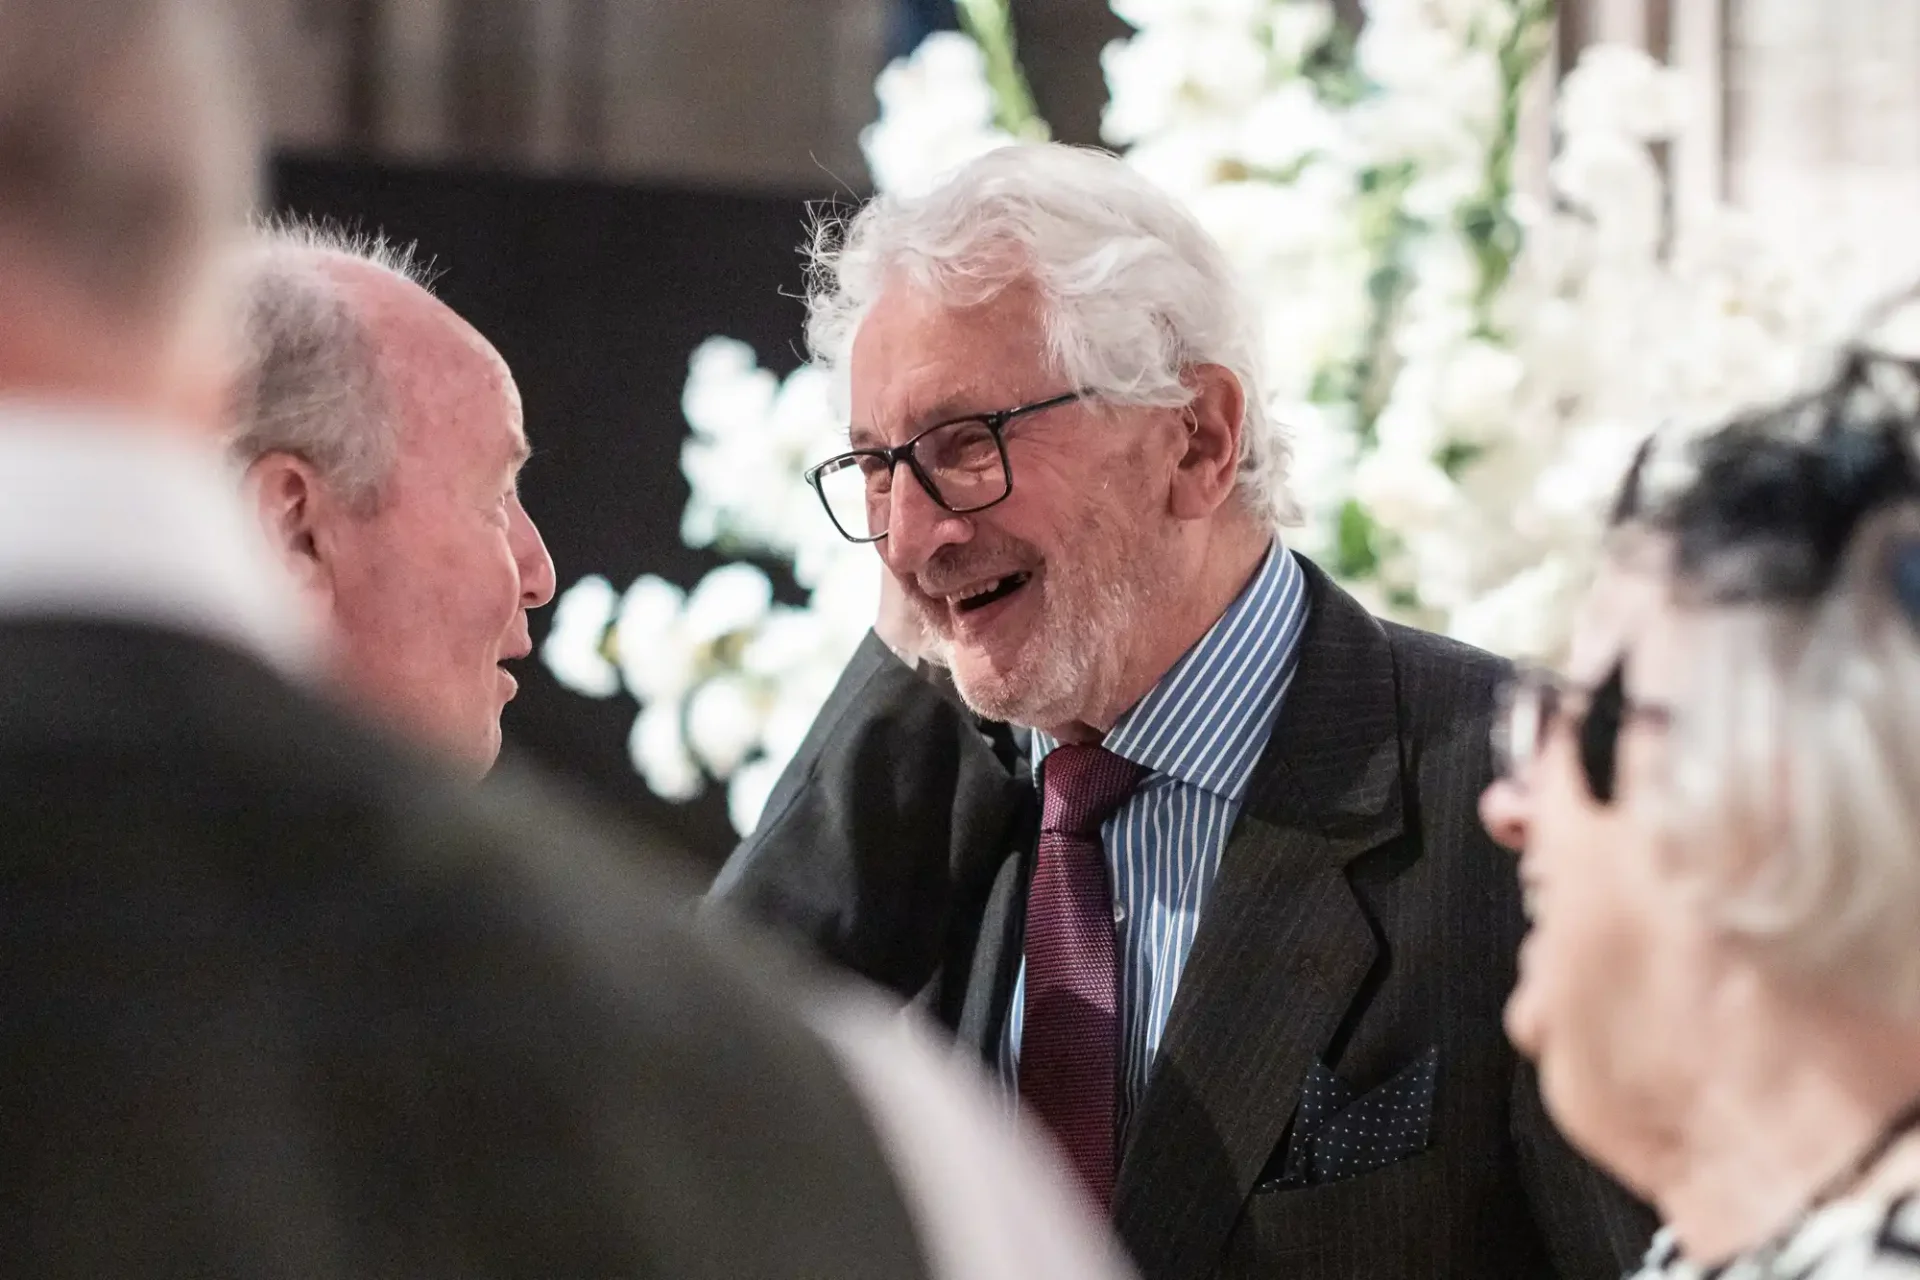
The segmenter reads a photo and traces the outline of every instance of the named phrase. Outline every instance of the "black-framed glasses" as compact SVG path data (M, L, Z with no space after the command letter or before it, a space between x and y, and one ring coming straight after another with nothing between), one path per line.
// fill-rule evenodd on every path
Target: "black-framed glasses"
M1083 388L1018 407L947 420L930 426L897 447L855 449L829 458L804 473L839 533L858 544L876 542L888 536L893 476L902 461L936 504L953 514L970 514L1002 502L1012 493L1012 477L1004 440L1004 429L1015 419L1079 401L1093 393Z
M1588 690L1545 668L1523 666L1502 686L1492 726L1495 763L1501 777L1516 778L1531 765L1544 748L1556 723L1564 719L1574 728L1585 785L1596 803L1610 804L1615 795L1619 738L1626 723L1636 720L1663 728L1671 725L1674 712L1668 706L1629 699L1624 689L1624 662L1620 660L1600 683ZM1586 706L1576 711L1570 705L1583 698Z

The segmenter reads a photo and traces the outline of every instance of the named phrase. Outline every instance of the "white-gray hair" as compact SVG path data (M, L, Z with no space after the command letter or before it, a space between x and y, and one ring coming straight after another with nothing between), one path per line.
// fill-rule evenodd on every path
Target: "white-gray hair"
M1700 860L1710 917L1782 975L1849 1002L1909 1021L1920 1019L1920 626L1895 597L1892 560L1896 554L1920 555L1920 505L1909 505L1874 516L1856 537L1833 587L1811 608L1758 603L1701 609L1689 636L1698 637L1690 684L1674 736L1670 829L1678 855Z
M242 229L257 186L257 151L228 47L231 35L207 0L0 0L0 243L45 261L111 314L172 325L210 292L219 249Z
M1857 349L1831 380L1804 396L1744 416L1687 444L1676 487L1654 482L1646 455L1624 489L1618 520L1653 533L1665 552L1665 575L1685 627L1688 670L1672 730L1665 820L1674 858L1694 872L1708 918L1782 977L1825 995L1908 1022L1920 1020L1920 450L1920 366Z
M304 221L287 220L267 223L240 265L242 297L241 363L232 384L228 444L232 456L243 469L267 454L286 453L305 460L358 512L375 510L398 449L398 415L374 338L339 283L326 269L329 259L355 259L425 288L432 280L409 247Z
M1065 381L1117 403L1177 408L1192 403L1194 387L1184 374L1200 363L1223 366L1238 379L1245 395L1237 488L1248 511L1277 524L1297 523L1300 514L1287 484L1290 449L1284 434L1268 415L1259 360L1259 321L1218 244L1177 201L1108 152L1054 144L1028 144L998 148L962 167L926 196L877 196L849 220L823 216L815 225L810 254L808 341L815 359L844 380L848 354L861 321L889 281L899 276L955 307L981 304L1016 282L1030 282L1040 292L1047 355Z

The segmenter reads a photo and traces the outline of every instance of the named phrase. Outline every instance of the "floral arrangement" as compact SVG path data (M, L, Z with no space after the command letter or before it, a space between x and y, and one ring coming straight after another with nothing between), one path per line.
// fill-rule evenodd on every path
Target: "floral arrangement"
M1225 247L1264 313L1274 413L1295 442L1293 482L1309 521L1286 535L1379 611L1518 657L1551 658L1563 644L1570 602L1589 573L1597 518L1639 439L1653 426L1696 422L1787 390L1804 372L1802 358L1844 331L1855 310L1832 286L1837 267L1800 244L1789 258L1733 208L1673 211L1658 148L1687 129L1693 85L1635 49L1590 48L1555 94L1556 143L1543 199L1515 190L1523 93L1550 38L1552 0L1371 0L1358 35L1340 27L1327 0L1111 0L1136 32L1105 50L1107 142L1187 204ZM735 828L751 831L770 789L878 608L877 557L837 537L799 476L845 437L823 374L808 366L779 381L740 343L715 337L693 354L685 396L686 542L790 562L807 606L776 605L767 575L744 561L716 569L689 592L649 574L622 592L591 576L563 596L542 656L561 682L590 697L628 692L641 706L629 743L635 765L655 792L678 800L725 779ZM878 78L879 119L861 138L878 189L912 193L986 149L1046 134L1018 68L1004 0L959 0L964 32L938 33Z

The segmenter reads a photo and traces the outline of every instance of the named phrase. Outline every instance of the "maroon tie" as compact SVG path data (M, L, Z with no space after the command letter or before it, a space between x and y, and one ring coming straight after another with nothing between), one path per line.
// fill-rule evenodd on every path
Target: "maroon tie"
M1116 1064L1118 1049L1117 978L1113 909L1099 831L1102 823L1136 787L1149 770L1097 746L1062 744L1046 755L1042 769L1043 810L1037 862L1029 892L1024 949L1024 1002L1018 1070L1020 1097L1050 1128L1093 1197L1103 1207L1110 1203L1115 1173Z

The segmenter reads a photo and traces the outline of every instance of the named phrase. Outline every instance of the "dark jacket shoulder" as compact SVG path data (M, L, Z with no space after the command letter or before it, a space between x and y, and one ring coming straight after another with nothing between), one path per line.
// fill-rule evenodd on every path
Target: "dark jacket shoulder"
M909 1218L876 1137L829 1048L800 1021L784 988L696 928L673 854L660 843L605 827L517 774L474 789L353 723L250 658L197 639L104 624L0 625L0 830L7 832L0 934L0 1019L10 1030L0 1096L12 1099L9 1141L34 1170L13 1219L36 1224L33 1241L0 1232L0 1257L62 1261L62 1274L176 1276L246 1272L493 1277L638 1274L693 1276L917 1274L920 1264Z
M1401 691L1400 701L1414 711L1432 710L1444 716L1490 710L1497 689L1514 669L1510 660L1449 637L1395 622L1383 621Z

